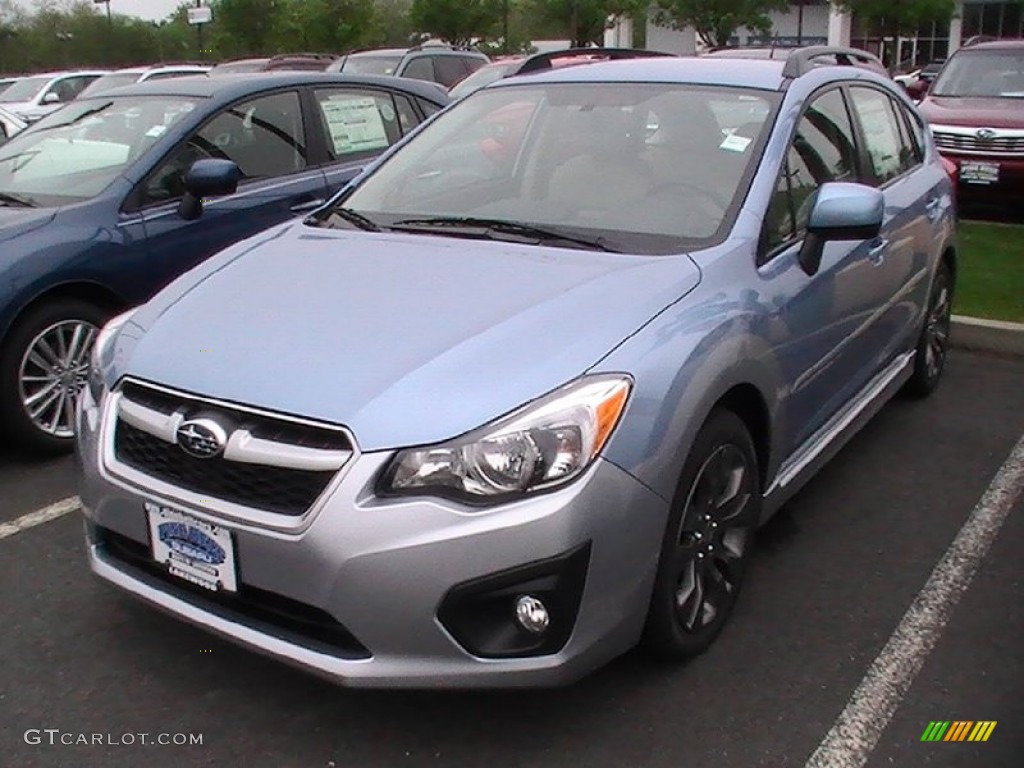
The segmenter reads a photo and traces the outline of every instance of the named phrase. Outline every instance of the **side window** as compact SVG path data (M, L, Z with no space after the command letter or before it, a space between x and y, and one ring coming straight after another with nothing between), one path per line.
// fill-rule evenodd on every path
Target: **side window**
M921 163L924 158L926 145L923 126L918 118L902 105L894 101L893 103L898 115L901 119L907 138L907 143L913 153L914 165Z
M331 160L342 160L379 152L397 141L402 136L401 119L390 94L358 90L347 90L331 88L322 88L314 91L327 142Z
M467 75L467 70L462 62L461 57L455 56L439 56L434 59L435 68L437 75L437 81L448 89Z
M481 58L475 57L461 57L463 63L466 68L467 74L471 74L481 68L487 61Z
M204 158L230 159L239 165L245 179L257 179L281 176L306 168L307 162L304 127L297 92L289 91L235 104L222 111L171 153L147 182L143 198L143 206L179 198L184 194L184 176L193 163Z
M435 80L434 68L430 57L424 56L420 56L410 60L402 74L403 77L422 80L431 81Z
M857 114L865 136L866 148L870 161L871 180L879 186L907 171L905 146L888 96L880 91L861 87L855 87L850 90L854 109Z
M434 114L440 111L441 107L424 99L417 99L417 102L425 117L429 117Z
M827 182L852 180L856 179L856 152L851 121L841 91L831 90L816 98L806 110L799 122L769 206L762 234L762 247L766 252L803 235L809 214L808 202L818 187Z
M400 126L403 136L413 130L420 122L412 103L408 97L398 94L394 94L394 98L397 109Z

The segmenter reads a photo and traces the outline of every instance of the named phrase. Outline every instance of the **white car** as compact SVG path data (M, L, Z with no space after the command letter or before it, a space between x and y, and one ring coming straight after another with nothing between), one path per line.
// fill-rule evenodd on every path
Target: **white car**
M24 78L0 93L0 105L13 112L28 123L34 122L73 100L91 83L108 72L99 70L54 72L35 75Z
M17 77L0 77L0 94L23 78Z
M23 120L4 108L0 107L0 144L4 143L17 133L24 129L27 125Z
M127 68L108 73L90 83L81 93L82 97L95 95L115 88L151 80L204 75L209 72L211 67L189 64L161 65L149 67Z

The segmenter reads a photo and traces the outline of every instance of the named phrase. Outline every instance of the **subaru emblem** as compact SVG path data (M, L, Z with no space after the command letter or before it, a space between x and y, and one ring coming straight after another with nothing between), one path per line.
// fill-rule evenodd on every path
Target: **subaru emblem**
M989 141L995 138L996 134L996 131L990 128L982 128L977 130L975 136L980 140L985 141Z
M177 444L186 453L194 458L203 459L214 458L223 452L227 442L227 432L217 423L209 419L195 419L184 422L178 429L176 433Z

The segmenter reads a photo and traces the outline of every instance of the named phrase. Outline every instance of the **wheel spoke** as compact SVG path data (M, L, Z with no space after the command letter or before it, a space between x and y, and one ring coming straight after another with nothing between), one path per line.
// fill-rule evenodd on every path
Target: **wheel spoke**
M59 428L64 431L72 429L74 422L77 393L73 393L65 392L65 398L63 402L63 407L61 415L56 421L59 421Z
M691 630L699 628L705 600L706 584L706 575L702 564L696 560L691 560L689 568L683 580L682 599L679 603L684 627Z
M61 381L50 379L48 384L32 394L23 399L24 407L31 408L37 403L52 393L61 386Z
M45 421L42 416L59 398L62 392L59 388L53 391L41 402L32 407L29 412L32 419L40 423Z
M47 427L50 434L56 434L59 428L61 418L67 398L67 393L61 389L58 403L53 413L53 417Z
M83 339L85 328L82 324L76 324L71 332L71 337L67 347L67 354L65 361L68 367L74 366L77 362L81 344Z

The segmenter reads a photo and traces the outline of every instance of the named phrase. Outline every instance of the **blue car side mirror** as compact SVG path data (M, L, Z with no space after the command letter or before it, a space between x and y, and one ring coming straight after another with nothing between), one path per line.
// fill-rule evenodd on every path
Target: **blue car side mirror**
M884 218L884 196L880 190L862 184L842 182L829 182L820 187L809 202L811 206L807 224L807 232L798 258L801 266L808 275L814 275L819 269L825 243L832 240L849 241L870 239L878 236Z
M238 184L243 175L238 165L233 161L222 159L203 159L195 162L188 171L184 180L185 192L179 207L179 214L187 220L193 220L201 216L203 198L233 194L237 189Z

